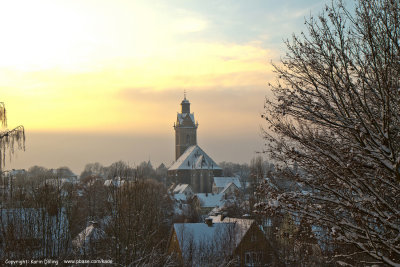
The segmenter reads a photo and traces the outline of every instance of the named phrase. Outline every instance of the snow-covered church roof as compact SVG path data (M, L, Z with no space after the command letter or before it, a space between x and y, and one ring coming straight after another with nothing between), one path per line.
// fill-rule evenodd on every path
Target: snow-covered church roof
M182 170L203 169L217 170L221 169L199 146L195 145L187 148L185 152L173 163L169 170Z

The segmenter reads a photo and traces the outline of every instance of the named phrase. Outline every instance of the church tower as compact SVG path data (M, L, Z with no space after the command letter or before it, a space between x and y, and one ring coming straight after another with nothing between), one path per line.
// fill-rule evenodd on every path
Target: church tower
M195 145L197 145L197 131L198 123L195 123L194 114L190 112L190 102L186 98L186 93L184 93L184 98L181 103L181 113L177 113L177 120L174 124L175 134L175 155L176 153L175 160L176 160L183 154L188 147Z

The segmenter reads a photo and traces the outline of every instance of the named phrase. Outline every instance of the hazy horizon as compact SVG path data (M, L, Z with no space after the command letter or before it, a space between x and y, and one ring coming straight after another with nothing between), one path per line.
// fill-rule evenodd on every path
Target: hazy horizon
M167 167L174 161L175 150L174 145L174 134L172 133L168 136L137 136L124 134L68 133L54 132L50 133L38 132L27 132L26 147L26 151L18 150L11 159L7 155L6 164L4 170L17 169L28 169L33 166L42 166L48 168L69 167L75 174L80 175L86 164L98 162L104 166L108 166L112 163L121 160L126 162L133 167L139 165L141 162L150 160L155 169L163 162ZM263 142L260 134L257 139L257 132L253 138L223 137L216 138L209 136L199 137L198 145L210 156L218 163L223 162L245 163L249 164L251 159L259 154L262 149Z

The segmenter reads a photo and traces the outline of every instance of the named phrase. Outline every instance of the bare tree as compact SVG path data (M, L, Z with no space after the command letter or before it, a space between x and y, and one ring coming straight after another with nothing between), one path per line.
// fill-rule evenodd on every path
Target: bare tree
M341 1L335 1L317 18L311 17L306 20L307 32L292 36L292 40L286 42L288 52L279 64L274 65L279 80L272 87L275 99L266 100L264 117L270 125L265 131L267 146L266 153L286 167L298 165L300 172L285 171L286 178L294 180L310 188L307 193L295 192L278 192L266 182L259 192L267 199L258 206L268 212L278 207L306 218L311 224L319 226L337 244L350 247L355 250L344 259L354 259L359 254L357 261L383 263L397 267L400 262L400 115L400 2L396 0L374 0L368 1L356 0L353 11L346 8Z
M168 256L164 254L166 239L170 229L172 213L172 203L167 194L167 189L161 184L153 180L136 179L136 180L127 181L121 186L113 186L109 187L109 201L108 205L110 217L110 222L106 228L106 232L111 239L110 245L111 255L116 263L135 266L138 265L151 265L150 262L156 262L168 261Z
M199 235L199 232L205 229L199 230L203 227L209 227L202 224L201 222L196 224L178 224L176 230L181 253L181 257L177 257L180 259L183 266L236 266L238 263L238 259L232 255L237 244L238 231L240 226L234 223L229 223L217 224L211 227L214 227L213 231L206 231Z
M7 149L9 151L10 157L14 152L15 146L16 144L18 149L24 149L25 140L25 136L24 127L21 125L11 130L6 129L7 123L6 111L4 103L0 101L0 118L1 124L5 129L0 131L0 171L5 164L6 154Z
M80 179L84 179L87 177L92 175L97 176L104 176L104 169L106 168L99 163L97 161L96 163L92 163L86 164L83 172L81 173L80 178Z

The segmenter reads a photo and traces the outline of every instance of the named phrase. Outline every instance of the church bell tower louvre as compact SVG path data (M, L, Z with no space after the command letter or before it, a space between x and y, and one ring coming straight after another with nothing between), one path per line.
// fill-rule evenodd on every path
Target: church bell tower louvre
M197 145L197 131L198 123L195 122L194 115L193 113L190 113L190 102L186 98L186 91L184 94L184 98L181 103L181 113L178 113L176 123L174 123L175 135L175 160L177 160L190 146Z

